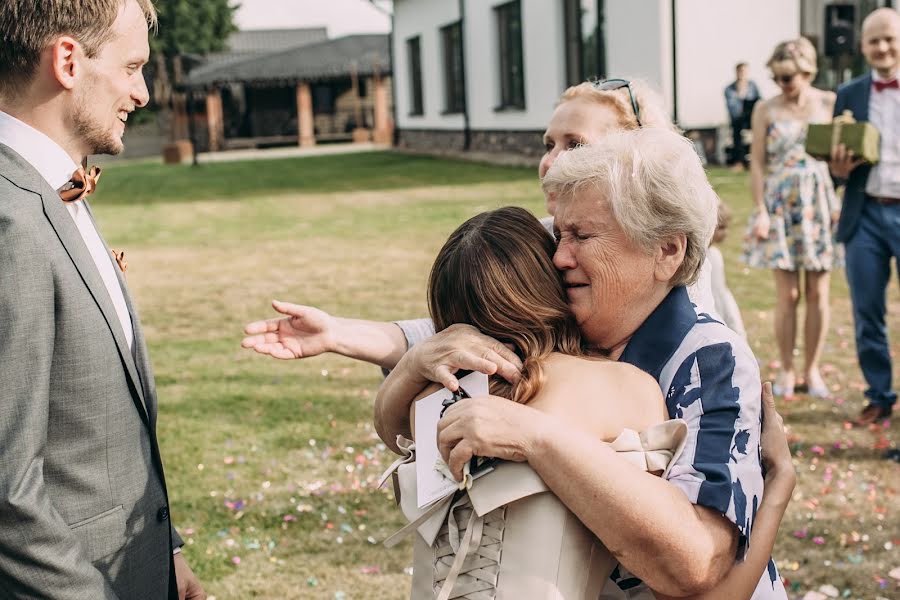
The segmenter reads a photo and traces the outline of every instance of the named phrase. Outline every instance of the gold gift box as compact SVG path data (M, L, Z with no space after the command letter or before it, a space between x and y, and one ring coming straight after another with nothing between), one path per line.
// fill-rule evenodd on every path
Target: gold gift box
M876 164L879 159L879 132L870 122L855 122L848 110L843 115L836 117L832 123L826 124L809 124L805 149L808 154L819 159L827 160L830 156L832 147L840 143L844 144L847 149L870 164Z

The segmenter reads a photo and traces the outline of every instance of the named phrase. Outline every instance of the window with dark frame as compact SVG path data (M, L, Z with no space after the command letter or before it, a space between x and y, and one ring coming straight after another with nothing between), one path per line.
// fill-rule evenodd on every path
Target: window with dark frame
M524 109L525 105L522 32L521 5L519 0L514 1L494 7L498 31L498 40L500 76L500 104L497 109L505 109L509 108Z
M440 29L440 34L442 45L444 73L444 114L465 112L465 97L462 38L462 23L458 21Z
M410 115L420 115L424 114L423 92L422 81L420 36L416 36L406 40L409 69L410 93Z
M567 85L571 86L589 80L603 79L606 75L605 40L603 33L605 6L605 0L563 0L565 32L566 74Z

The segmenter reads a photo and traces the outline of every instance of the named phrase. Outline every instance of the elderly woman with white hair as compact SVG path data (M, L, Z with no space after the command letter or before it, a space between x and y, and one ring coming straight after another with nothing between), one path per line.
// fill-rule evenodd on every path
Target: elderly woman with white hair
M601 141L560 154L543 179L544 189L556 199L555 229L558 245L553 262L561 272L571 308L584 338L596 353L637 366L657 379L670 417L685 419L689 430L686 448L664 479L637 471L595 436L528 406L491 396L464 399L450 406L439 423L438 444L453 475L460 479L464 465L476 456L527 462L563 503L598 537L620 562L620 578L630 578L628 598L696 594L713 587L744 553L764 490L759 448L761 414L759 369L751 351L737 334L699 310L689 301L685 286L695 280L716 223L717 198L689 141L672 132L650 128L610 135ZM434 380L453 390L459 386L454 373L462 369L495 373L504 360L502 344L466 326L453 326L414 346L403 357L379 394L375 409L376 427L383 440L393 447L397 435L409 436L409 409L413 393ZM787 597L772 564L759 581L753 599Z

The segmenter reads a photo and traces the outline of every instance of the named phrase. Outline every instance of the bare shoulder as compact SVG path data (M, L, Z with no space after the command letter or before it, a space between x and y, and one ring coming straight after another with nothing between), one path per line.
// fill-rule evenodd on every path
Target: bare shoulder
M828 90L819 90L820 97L820 101L822 106L829 111L833 110L836 101L837 95L835 92Z
M765 126L769 123L769 116L775 105L777 97L774 98L764 99L755 103L751 115L751 126L755 125L760 126L760 125Z
M606 393L627 394L631 396L648 399L654 403L661 394L658 383L653 377L631 364L600 358L580 357L558 354L551 354L544 364L545 379L544 390L549 391L560 391L564 388L569 389L576 387L594 389L598 393Z
M648 374L629 364L616 361L559 355L551 355L544 364L544 385L530 403L534 408L568 418L576 425L591 432L599 438L609 440L614 439L625 427L640 431L665 419L666 415L662 393L656 380Z

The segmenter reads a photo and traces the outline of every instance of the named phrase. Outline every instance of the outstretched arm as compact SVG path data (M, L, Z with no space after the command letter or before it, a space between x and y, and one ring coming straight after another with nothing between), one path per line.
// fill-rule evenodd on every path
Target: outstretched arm
M394 368L407 349L407 341L402 330L394 323L336 317L314 307L276 301L272 303L274 309L286 317L258 321L248 324L244 330L246 335L241 343L242 347L252 349L259 353L286 360L312 357L327 352L332 352L374 364L386 369Z
M767 381L763 386L762 400L764 415L761 443L763 461L766 471L764 496L757 513L748 551L743 561L734 565L721 582L708 592L690 597L694 600L713 600L721 598L750 599L753 594L770 559L778 529L796 484L796 477L783 425L783 420L776 410L771 384ZM667 600L672 597L656 593L657 600Z

